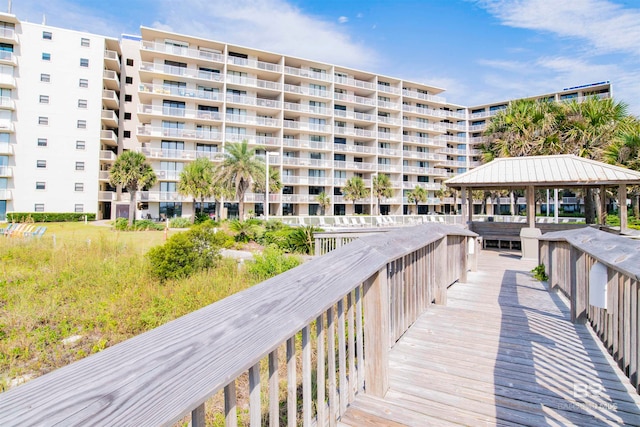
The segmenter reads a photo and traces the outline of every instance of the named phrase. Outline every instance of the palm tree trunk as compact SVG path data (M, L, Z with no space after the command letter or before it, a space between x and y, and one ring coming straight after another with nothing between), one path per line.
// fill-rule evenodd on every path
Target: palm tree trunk
M585 208L585 218L586 224L595 224L595 207L594 198L595 194L592 188L587 188L586 190L584 202Z
M636 220L640 219L640 194L636 193L632 198L632 205L633 214L636 219Z
M135 221L136 201L136 191L133 191L129 190L130 197L129 216L129 225L133 225L134 221Z

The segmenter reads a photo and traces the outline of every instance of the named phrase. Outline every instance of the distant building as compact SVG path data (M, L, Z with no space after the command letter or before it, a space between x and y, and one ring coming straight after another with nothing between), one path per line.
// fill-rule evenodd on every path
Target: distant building
M158 183L139 194L138 214L152 217L194 215L193 199L177 194L176 186L183 166L201 155L219 163L225 143L245 140L270 152L270 164L279 167L284 187L279 193L269 195L271 215L317 215L321 210L314 196L324 191L332 197L329 212L338 215L370 212L371 199L347 203L340 192L347 179L360 175L368 187L376 173L390 175L394 196L382 202L382 213L403 214L410 208L405 195L418 185L428 190L429 200L418 208L421 214L442 209L437 193L444 179L479 165L478 143L487 120L508 102L466 107L447 103L440 88L359 70L143 27L140 36L122 36L121 40L21 21L12 15L0 13L0 219L8 212L88 212L105 219L128 215L129 196L109 184L109 167L123 150L138 150L148 157L158 177ZM610 96L611 88L607 82L535 97L562 99L595 95ZM258 214L263 212L264 194L247 193L246 202ZM213 200L205 201L205 211L213 211Z

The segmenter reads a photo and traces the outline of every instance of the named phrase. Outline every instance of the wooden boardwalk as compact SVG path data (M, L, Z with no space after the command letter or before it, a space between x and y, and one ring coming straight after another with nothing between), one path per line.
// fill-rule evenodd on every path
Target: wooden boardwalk
M457 283L449 289L447 305L433 307L423 314L395 345L390 354L390 388L384 399L360 394L342 418L341 424L361 427L372 426L520 425L541 426L579 425L584 426L607 425L640 425L640 398L587 325L573 325L569 319L569 310L559 295L550 292L528 272L536 265L506 252L481 251L477 272L469 274L467 283Z

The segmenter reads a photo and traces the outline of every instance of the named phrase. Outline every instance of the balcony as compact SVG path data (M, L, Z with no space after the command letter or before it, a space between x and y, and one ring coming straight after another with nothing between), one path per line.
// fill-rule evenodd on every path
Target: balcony
M450 135L439 135L435 138L441 141L454 142L459 143L463 143L467 142L465 137L461 137Z
M0 42L1 42L5 43L18 44L18 39L16 36L15 30L12 28L0 28Z
M283 184L287 185L291 184L304 185L332 185L332 178L326 177L319 177L297 176L293 176L283 175L282 180Z
M15 132L15 126L13 122L9 121L0 121L0 131L5 132L11 132L11 133Z
M318 97L325 98L329 97L330 93L326 90L311 88L303 86L288 84L284 84L284 91L291 93L301 94Z
M438 110L438 111L443 113L444 117L451 118L459 119L463 120L467 118L465 112L460 112L448 110Z
M472 125L469 126L469 131L472 132L480 132L485 130L487 126L486 122L482 124Z
M283 120L283 128L303 130L314 132L331 133L331 125L302 122L290 120Z
M468 166L466 161L462 161L450 160L445 159L438 162L438 166L442 166L452 168L465 168Z
M101 150L99 154L99 159L102 161L113 162L117 159L117 155L113 151L107 150Z
M262 98L251 96L232 95L226 94L226 102L228 103L244 105L260 107L276 109L280 109L282 107L282 103L277 100Z
M403 105L402 108L403 111L431 117L442 118L447 117L445 110L438 110L430 108L411 106L413 105Z
M371 130L354 128L352 127L347 127L335 126L334 131L335 135L348 136L353 136L371 138L375 138L378 132Z
M329 160L318 159L291 157L283 157L282 162L283 165L288 165L301 166L313 168L331 168L333 165L333 161Z
M242 86L246 86L277 91L282 91L282 84L278 82L270 81L241 76L231 75L227 74L226 77L226 82L229 84L233 84Z
M0 177L11 177L13 176L13 172L12 167L8 166L0 166Z
M156 175L158 179L158 180L167 181L179 181L180 177L181 171L175 170L155 170Z
M402 171L402 167L401 165L383 164L378 164L378 171L387 172L391 172L398 173Z
M383 140L387 140L400 141L401 139L401 134L399 133L385 132L377 132L377 135L378 139Z
M212 161L219 161L223 160L224 156L223 152L217 151L182 150L168 149L157 148L141 147L135 150L140 152L150 159L173 160L178 160L182 161L189 160L194 160L198 158L205 157Z
M221 132L217 128L209 130L193 129L168 128L158 127L153 127L148 125L137 126L137 135L142 139L148 140L154 137L160 138L164 137L203 141L221 141Z
M99 173L99 181L103 181L107 182L110 181L110 171L108 170L100 170Z
M144 83L139 86L139 92L142 98L142 94L154 94L164 98L168 95L172 97L204 100L219 101L223 101L224 97L222 93L217 91L211 91L188 89L185 87L178 87L166 85Z
M334 144L334 150L338 152L360 153L365 154L376 154L376 147L366 146L361 145L341 144Z
M313 114L326 115L328 116L331 115L331 110L327 108L307 105L307 104L284 102L284 110L291 111L300 112Z
M214 111L189 109L170 107L159 105L142 104L138 106L138 114L142 120L154 117L165 117L187 119L199 121L222 121L222 113Z
M377 166L379 166L374 163L364 162L339 161L338 161L333 161L334 168L339 169L358 170L371 171L375 171Z
M436 176L443 177L447 176L447 172L443 169L433 168L427 167L423 167L403 166L403 172L416 174L423 175Z
M330 74L317 72L306 69L297 68L288 66L285 66L284 69L285 74L297 76L311 79L320 80L325 82L329 82L333 81L333 77Z
M102 110L101 113L101 117L102 123L108 127L117 128L118 126L119 121L117 116L114 111L110 110Z
M14 88L16 87L16 83L15 78L11 75L10 75L2 73L0 75L0 87L7 88Z
M397 156L401 156L402 152L402 150L396 149L384 148L378 147L377 151L379 155Z
M486 118L494 116L504 109L504 108L500 109L494 109L494 110L478 112L470 114L469 117L471 119L475 119Z
M370 114L351 111L339 110L334 110L334 117L346 118L355 120L368 122L375 123L376 121L376 116Z
M448 130L451 130L463 132L466 131L466 125L464 124L460 124L444 122L441 122L440 125L444 128Z
M3 200L8 201L13 199L12 196L12 190L6 189L0 189L0 200Z
M341 93L334 93L334 100L342 101L347 102L374 107L378 104L376 99L353 95Z
M403 120L403 126L417 129L429 131L434 132L443 132L444 128L441 123L430 123L418 121L410 120Z
M360 88L372 90L376 90L376 84L372 82L369 82L348 77L334 76L334 83L339 84Z
M438 139L442 136L434 138L421 137L412 135L403 135L403 142L415 143L423 146L438 147L446 147L446 141Z
M115 91L111 90L103 90L102 93L102 101L104 105L108 108L112 110L118 110L119 108L119 100L118 95Z
M377 116L377 120L379 124L383 124L394 125L399 126L401 123L401 119L399 118L390 117L382 116Z
M331 150L331 144L327 142L319 141L314 141L306 139L282 138L282 146L285 147L308 148L309 149L323 150L327 151Z
M265 198L265 193L245 193L245 202L254 203L263 203ZM275 194L269 193L269 199L270 203L278 203L283 201L283 197L288 197L293 195L285 195L281 196L280 194ZM287 199L286 201L288 202L291 200Z
M137 191L137 200L141 202L155 202L168 201L187 202L192 201L192 197L188 196L184 196L176 192L169 192L147 191Z
M0 96L0 109L5 109L14 110L15 108L15 101L10 97L6 96L2 96L1 98Z
M378 107L389 109L397 110L400 108L400 104L392 102L380 100L378 100L377 103Z
M231 133L225 133L225 141L230 142L240 142L246 140L250 144L261 146L271 146L280 147L281 138L277 137L235 134Z
M279 119L263 117L255 116L251 116L236 114L226 114L226 121L237 124L244 124L257 126L272 127L281 127L281 120ZM320 125L314 125L317 126L322 126Z
M103 202L117 201L117 194L116 192L108 191L99 191L98 194L98 201Z
M442 154L427 152L423 152L403 150L402 154L405 159L413 159L431 161L435 161L442 160L446 159L446 156Z
M7 142L0 142L0 155L6 156L10 156L14 155L14 150L13 145Z
M104 54L104 58L105 64L110 69L120 70L120 60L117 52L109 50L105 50Z
M268 71L276 73L281 73L283 69L281 65L273 63L250 59L245 58L241 58L229 56L227 59L227 63L229 64L261 70Z
M402 92L403 96L438 103L446 103L446 99L444 97L432 95L427 94L413 90L403 89Z
M17 65L16 58L13 52L9 51L0 51L0 64L8 65L12 65L13 66Z
M196 81L201 80L213 82L223 82L223 74L192 68L181 67L149 62L141 62L140 67L140 73L152 73L160 76L167 75L175 76L190 79Z
M377 87L378 91L381 92L393 94L400 94L401 92L399 88L385 85L378 84Z
M224 54L206 50L192 49L186 47L170 45L162 43L158 43L151 41L141 40L141 47L142 51L151 51L161 53L163 53L174 56L178 56L209 61L220 63L224 63Z
M418 186L426 190L431 191L436 191L440 190L443 186L439 183L423 182L410 182L404 181L402 187L403 189L407 189L412 190Z
M103 70L103 81L104 85L107 89L114 90L119 90L120 86L120 80L118 75L115 71L111 70Z
M101 130L100 135L101 142L107 145L116 147L117 145L117 136L113 130Z

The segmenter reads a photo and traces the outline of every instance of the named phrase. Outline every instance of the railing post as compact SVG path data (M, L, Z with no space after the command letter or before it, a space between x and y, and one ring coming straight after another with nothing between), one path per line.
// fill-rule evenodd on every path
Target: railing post
M387 283L387 271L386 267L364 282L364 313L365 317L364 326L365 337L364 341L365 353L365 385L366 393L378 397L384 397L389 387L388 369L389 363L389 306L389 295Z
M445 236L438 241L435 245L435 260L436 258L435 268L436 272L435 277L436 282L434 287L435 291L434 300L435 304L442 305L446 305L446 296L448 284L448 279L450 275L447 263L447 237Z
M458 255L459 253L459 259L457 260L460 264L460 276L458 280L463 283L467 282L467 277L469 265L468 260L468 241L465 236L455 237L459 242Z
M571 321L575 323L584 323L585 319L586 303L585 305L586 282L587 278L585 272L585 254L572 246L570 248L570 279L571 283L570 287L571 291L571 295L570 299L571 303Z

